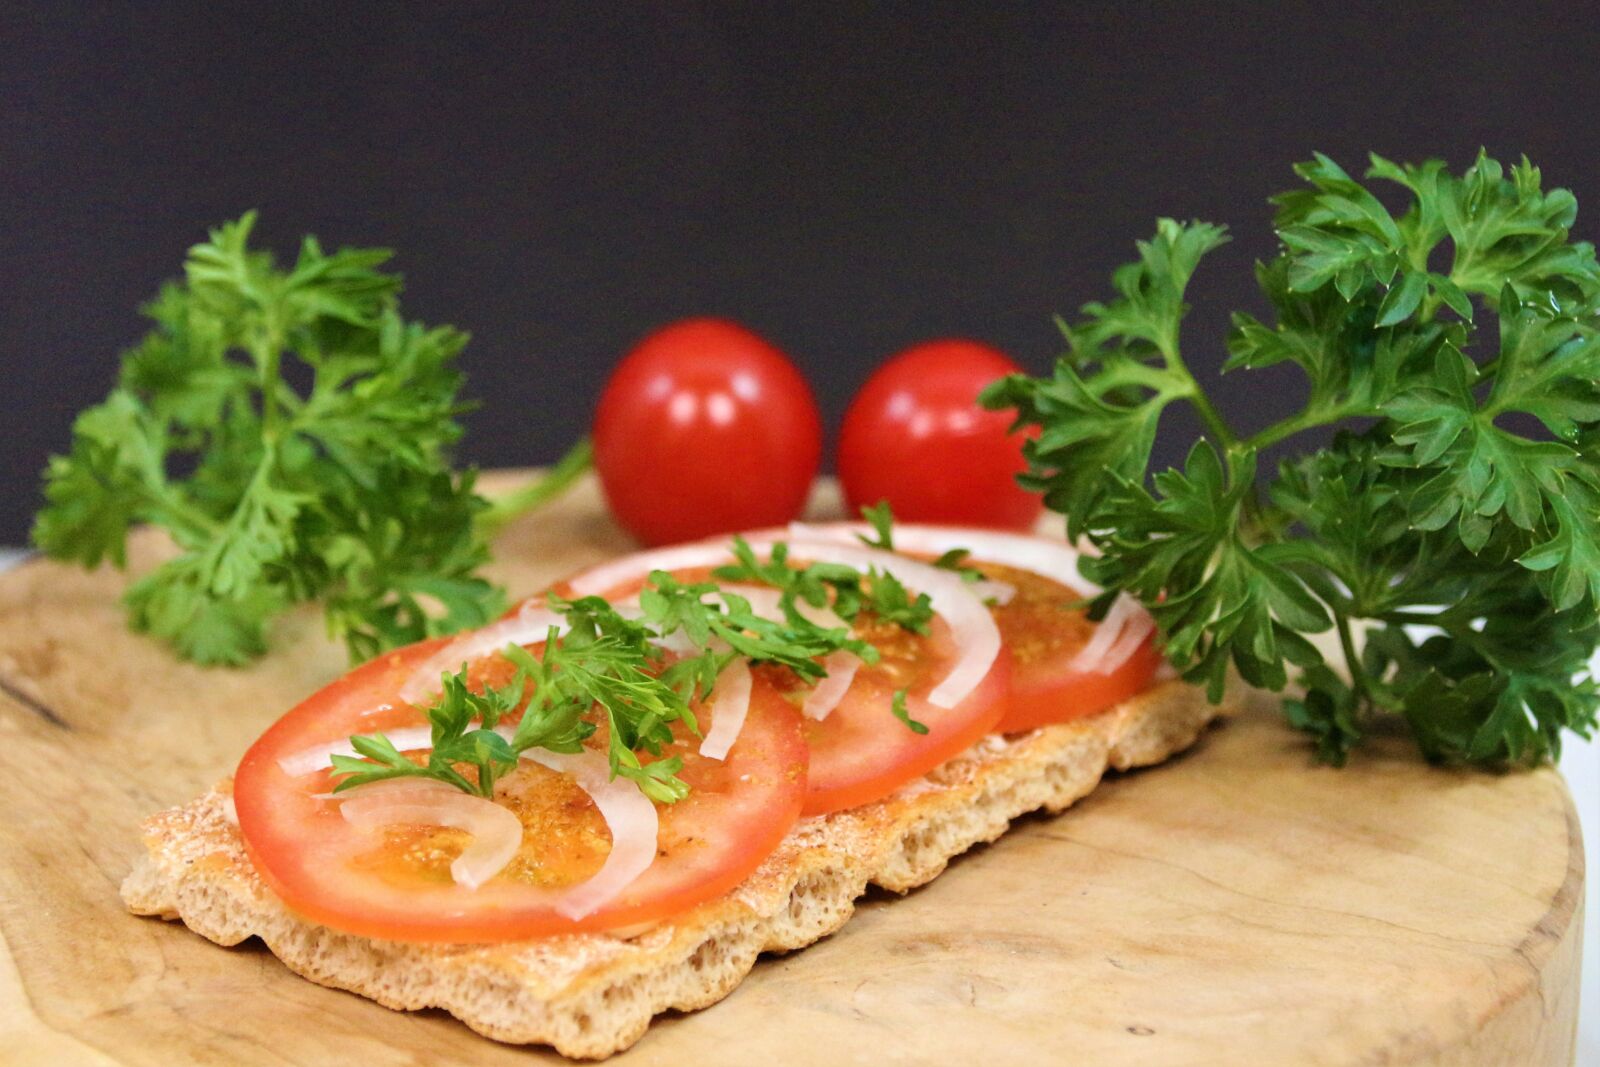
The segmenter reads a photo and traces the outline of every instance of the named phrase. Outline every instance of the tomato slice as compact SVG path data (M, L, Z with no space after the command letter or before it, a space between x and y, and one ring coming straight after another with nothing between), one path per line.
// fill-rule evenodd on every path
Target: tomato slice
M875 802L963 751L995 729L1006 709L1011 673L1010 658L1004 648L980 685L954 708L941 708L925 700L929 690L945 675L957 651L943 620L934 618L928 636L915 635L890 624L876 624L856 632L880 651L879 663L859 668L842 702L822 721L805 720L804 733L812 755L804 813L812 816ZM893 716L893 693L906 688L908 716L928 728L926 734L916 732Z
M1027 570L985 560L972 561L987 577L1010 584L1017 590L1009 602L991 609L1013 663L1009 703L998 728L1003 733L1023 732L1044 725L1086 717L1115 706L1148 688L1162 658L1152 639L1146 639L1126 661L1107 674L1074 669L1070 663L1094 633L1095 625L1080 606L1084 594L1052 579Z
M434 826L400 826L381 833L356 829L343 820L337 800L326 799L329 773L288 774L279 760L360 733L421 724L421 713L396 695L410 673L443 643L433 640L390 653L357 669L296 706L265 732L246 753L237 771L233 794L246 849L266 883L291 909L313 921L363 936L404 941L489 942L620 927L660 920L733 889L765 859L798 819L805 796L807 753L798 712L776 687L759 679L753 687L747 719L725 763L698 756L698 740L684 733L665 753L685 759L681 776L692 790L684 801L659 807L659 851L652 865L613 901L577 921L554 910L565 890L599 870L611 843L598 809L572 780L527 761L501 780L495 799L517 813L525 828L521 851L501 873L474 891L453 883L448 866L467 840L462 832ZM710 726L710 709L697 709L703 731Z
M1004 647L980 684L953 708L938 707L925 698L948 673L960 652L945 622L935 615L928 635L918 635L893 624L857 621L854 635L873 644L881 654L879 663L858 669L845 696L824 720L805 719L804 732L810 755L804 815L822 814L877 801L952 757L995 729L1005 711L1010 678L1009 659ZM637 595L649 570L662 568L684 583L711 580L712 566L675 567L674 559L706 553L703 545L651 551L601 565L608 573L633 575L601 593L613 601ZM786 669L759 667L755 673L783 691L796 709L803 704L809 688ZM918 733L893 715L893 695L906 688L908 717L927 727L927 733ZM557 592L594 592L586 571L557 586Z
M1011 692L1006 712L998 727L1002 733L1016 733L1099 713L1147 689L1162 659L1152 637L1139 645L1129 658L1108 673L1075 669L1072 662L1096 631L1079 602L1095 590L1077 577L1078 553L1063 542L1049 538L954 526L907 523L893 526L896 549L915 558L932 558L956 548L970 550L969 562L988 577L1012 585L1015 594L1005 605L991 605L991 612L1012 658ZM863 523L831 523L796 527L796 534L852 544L872 530Z

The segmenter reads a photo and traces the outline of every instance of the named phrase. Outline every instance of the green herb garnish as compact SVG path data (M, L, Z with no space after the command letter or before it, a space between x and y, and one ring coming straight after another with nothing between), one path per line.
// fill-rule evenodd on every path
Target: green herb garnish
M1567 190L1542 190L1540 172L1525 160L1508 171L1484 154L1460 177L1436 161L1405 167L1374 156L1366 176L1389 183L1407 202L1398 215L1328 158L1320 156L1295 168L1308 185L1275 198L1281 253L1256 271L1274 320L1234 315L1226 371L1294 363L1309 379L1304 410L1245 437L1228 427L1179 354L1185 287L1202 256L1226 240L1221 227L1167 220L1114 277L1117 298L1084 306L1084 321L1063 329L1069 350L1049 379L1010 377L989 388L982 399L1042 431L1025 445L1031 471L1023 480L1101 553L1084 559L1084 574L1109 590L1131 592L1154 614L1171 660L1218 698L1229 663L1250 683L1281 690L1293 671L1306 696L1286 703L1291 722L1315 735L1323 758L1340 763L1380 716L1399 717L1429 759L1498 765L1538 762L1558 754L1564 728L1586 735L1594 727L1600 693L1586 666L1600 639L1600 274L1591 244L1569 240L1577 203ZM1175 400L1191 403L1207 429L1181 470L1147 471L1160 417ZM1285 459L1264 485L1257 478L1262 451L1306 432L1338 428L1331 442ZM1305 636L1333 628L1350 664L1347 683Z
M894 551L893 534L894 519L891 508L887 500L881 500L875 505L865 505L861 507L861 515L871 526L874 532L871 536L857 535L858 540L868 547L888 551Z
M878 504L861 507L861 514L874 529L871 536L858 534L856 538L868 547L888 551L895 551L893 536L894 517L888 500L882 500ZM973 582L983 580L983 573L965 562L971 553L969 549L958 547L943 552L932 562L932 566L958 574L964 581Z
M576 752L595 727L579 717L589 706L562 699L553 685L535 691L544 695L529 704L510 740L493 731L496 725L522 707L530 676L544 677L543 666L519 646L510 646L504 653L522 666L512 682L502 688L486 687L481 693L467 687L468 668L443 676L443 694L424 712L431 727L431 750L427 764L419 765L400 753L384 734L351 737L352 745L365 760L338 754L330 757L336 774L347 775L334 786L334 792L377 781L408 777L436 779L478 796L492 797L496 780L516 765L520 753L538 746L561 752ZM456 768L461 763L476 769L476 777L470 780Z
M431 726L433 751L425 765L412 762L381 735L350 739L360 757L332 756L339 790L396 777L427 777L482 796L492 796L495 781L516 766L521 753L535 747L575 753L596 729L592 718L605 717L611 774L631 779L654 801L671 804L687 795L688 787L679 776L682 759L662 756L677 723L700 735L692 706L712 697L719 673L736 657L786 667L802 680L813 683L826 675L820 659L844 649L870 664L878 661L877 648L852 636L849 628L819 626L797 610L794 597L815 595L826 605L830 594L855 604L851 618L864 609L915 632L925 632L931 611L923 598L911 599L900 584L871 576L864 590L859 573L827 564L822 572L788 566L785 545L773 547L773 564L760 564L747 542L735 541L738 577L777 584L783 591L784 620L777 621L755 614L748 599L712 583L681 583L667 572L653 571L640 595L641 619L628 619L604 599L547 597L547 605L567 618L568 631L551 635L539 657L515 644L500 652L518 668L512 683L475 692L467 687L468 668L443 678L443 692L423 713ZM659 642L681 634L694 651L669 659ZM897 695L895 715L918 733L927 729L907 716L903 692ZM494 730L509 718L518 724L509 739ZM477 769L475 779L461 772L460 764Z
M454 358L468 339L457 330L405 321L398 310L399 277L378 270L391 254L378 248L326 252L310 237L287 269L247 245L256 215L220 227L189 253L184 282L168 284L144 311L157 325L123 360L118 384L106 400L77 417L70 454L51 458L33 540L47 555L88 565L125 564L127 531L138 522L160 526L175 540L179 553L133 584L125 595L131 623L200 663L242 664L265 651L269 623L296 602L322 601L329 631L345 641L354 660L431 635L483 624L500 608L501 593L474 573L487 556L474 519L483 506L469 473L451 469L448 450L461 433Z
M925 634L933 616L930 597L924 592L913 598L897 577L871 566L866 575L844 564L814 562L803 567L790 565L788 544L779 542L772 547L768 563L762 563L748 543L735 536L732 549L736 563L714 569L713 576L722 581L763 583L779 589L785 613L792 621L799 616L795 603L802 601L816 607L830 607L843 621L852 622L864 611L916 633Z
M895 691L892 697L891 709L893 716L913 732L919 735L925 735L929 733L929 726L911 717L907 705L907 692L904 688Z

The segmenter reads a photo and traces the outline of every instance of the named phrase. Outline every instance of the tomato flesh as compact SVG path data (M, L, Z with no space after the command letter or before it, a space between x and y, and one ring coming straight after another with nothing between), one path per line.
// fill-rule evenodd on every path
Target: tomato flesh
M467 839L461 832L433 826L401 826L379 833L352 828L341 816L338 801L318 797L330 788L327 771L292 777L279 766L280 759L350 735L421 724L422 715L395 695L413 668L440 647L435 640L377 658L298 705L265 732L246 754L235 777L234 797L245 845L262 878L290 908L312 921L368 937L409 941L488 942L612 928L660 920L733 889L770 854L798 818L805 796L807 754L799 714L775 687L759 682L753 688L747 720L726 762L699 757L696 739L686 733L663 754L682 756L690 795L675 805L659 805L658 859L613 901L580 920L569 919L554 909L566 888L593 875L610 849L609 832L587 795L564 777L527 762L503 778L495 797L525 824L522 848L505 870L475 891L453 884L447 868ZM710 709L697 709L702 729L709 729Z
M1090 716L1116 705L1147 689L1161 658L1152 638L1145 641L1126 662L1107 674L1073 669L1070 662L1093 635L1095 626L1080 606L1085 594L1046 577L1027 570L984 561L972 562L987 577L1010 584L1016 591L1009 603L991 609L1012 660L1011 694L998 728L1003 733L1023 732L1040 726Z
M810 754L804 815L822 814L877 801L952 757L995 728L1005 711L1010 677L1009 658L1004 646L982 683L953 709L928 704L925 696L946 676L960 653L944 621L935 615L926 636L863 615L852 628L853 635L870 643L879 651L879 663L859 667L846 694L825 719L804 721L804 734ZM758 667L755 673L787 693L792 706L800 708L810 687L786 669ZM893 716L893 694L906 688L909 717L928 727L926 735L916 732ZM711 580L713 568L673 569L675 579L687 583ZM637 594L644 582L636 579L606 591L603 596L614 601Z
M804 814L815 815L852 808L881 799L963 751L995 729L1006 709L1011 672L1009 654L1003 649L981 684L954 708L941 708L926 701L927 692L941 681L958 652L943 621L935 617L925 638L882 623L857 632L880 650L879 663L859 668L842 702L823 721L806 720L804 731L811 757ZM926 735L914 731L892 714L893 693L906 688L908 715L928 728Z

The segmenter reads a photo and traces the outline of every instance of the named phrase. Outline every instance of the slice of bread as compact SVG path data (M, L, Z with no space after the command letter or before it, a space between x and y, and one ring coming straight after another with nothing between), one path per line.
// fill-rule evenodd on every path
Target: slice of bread
M444 1008L478 1032L504 1042L549 1044L567 1057L603 1058L638 1041L658 1012L704 1008L731 993L762 953L800 949L842 927L870 882L903 893L938 876L953 856L1002 834L1014 817L1038 809L1059 812L1092 790L1106 770L1155 764L1192 744L1209 721L1234 710L1231 701L1214 707L1194 688L1169 680L1105 714L1008 738L995 735L879 803L801 822L752 876L734 892L646 930L467 946L382 941L342 933L298 918L266 889L245 853L232 811L231 780L186 805L153 815L143 826L147 850L123 883L121 894L131 912L183 920L191 929L224 946L257 936L291 969L314 982L357 992L393 1009Z

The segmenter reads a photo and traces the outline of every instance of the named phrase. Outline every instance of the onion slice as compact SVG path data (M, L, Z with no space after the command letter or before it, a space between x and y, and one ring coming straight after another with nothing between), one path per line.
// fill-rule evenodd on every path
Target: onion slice
M703 738L699 751L702 756L721 761L725 759L742 729L749 709L753 679L747 660L737 657L721 671L716 680L711 705L712 726Z
M791 540L790 553L797 558L846 565L864 573L872 567L892 575L912 590L929 595L933 610L947 622L959 653L948 674L927 694L928 703L945 709L957 706L982 683L1001 651L1000 633L986 605L974 594L958 574L878 549L825 542Z
M1007 604L1014 598L1016 591L1015 586L1002 581L986 579L980 579L969 583L969 587L973 593L986 603L991 603L1003 606Z
M1130 657L1153 628L1153 622L1139 603L1124 593L1116 597L1107 613L1097 626L1094 634L1068 664L1069 669L1088 673L1111 674Z
M425 779L397 779L358 787L339 795L341 813L345 820L360 829L374 829L397 824L420 824L446 826L468 832L473 840L450 865L453 881L469 889L477 889L501 871L517 853L523 837L523 824L512 811L484 798L470 795L442 782Z
M605 594L620 585L645 578L653 570L672 571L722 565L732 560L726 540L717 539L634 553L608 561L581 573L569 582L574 597Z
M611 778L608 760L595 751L561 755L541 748L524 751L522 757L569 776L590 796L606 822L613 844L600 870L590 878L569 888L555 904L557 912L575 921L590 914L614 900L647 869L657 856L659 823L656 807L629 778Z
M476 889L498 874L518 852L523 836L522 823L510 809L432 779L394 779L358 787L332 797L341 802L341 815L355 827L369 828L408 823L446 826L472 833L473 841L451 864L452 879L466 888ZM565 891L553 906L561 914L576 921L594 912L616 898L652 864L658 850L659 818L654 804L628 779L611 777L608 759L594 750L569 755L533 748L521 757L571 777L595 803L611 834L612 847L597 874Z
M1129 660L1155 629L1154 620L1148 612L1135 601L1124 596L1118 599L1127 599L1133 606L1116 641L1097 665L1090 669L1101 674L1111 674Z
M827 675L816 683L806 697L801 710L805 716L818 721L826 719L842 700L847 692L862 661L853 653L842 649L829 653L821 663Z

